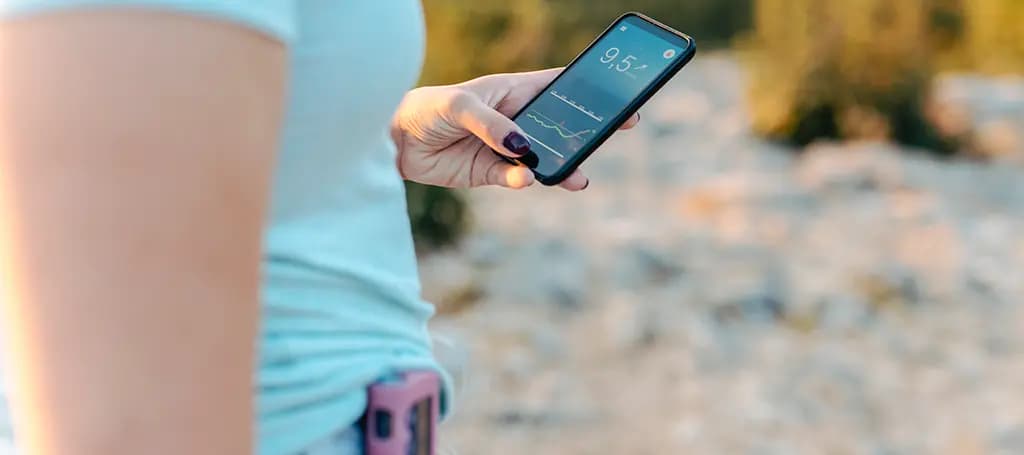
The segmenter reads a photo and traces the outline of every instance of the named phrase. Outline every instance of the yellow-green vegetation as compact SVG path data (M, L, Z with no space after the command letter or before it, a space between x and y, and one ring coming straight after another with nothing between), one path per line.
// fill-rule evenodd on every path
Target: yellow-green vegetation
M538 68L550 42L551 26L548 8L543 0L490 1L486 0L428 0L424 3L428 33L427 60L424 70L423 79L426 84L453 83L486 74Z
M938 2L923 0L758 0L755 9L755 31L742 42L750 68L750 97L755 128L767 136L805 144L817 138L850 138L865 137L888 138L946 153L953 151L953 144L938 135L922 113L934 70L937 50L932 19Z
M1024 0L962 0L965 20L962 44L956 54L960 69L978 70L991 73L1002 73L1019 72L1024 70Z
M820 138L883 138L922 147L943 155L955 152L960 138L941 137L924 113L935 71L948 69L999 73L1024 69L1024 0L757 0L754 9L754 31L738 42L750 67L749 97L755 130L768 137L804 144Z
M406 183L407 207L418 252L426 252L456 245L468 229L470 218L463 196L460 192L444 188L411 183Z
M452 83L488 73L530 70L563 65L581 50L618 16L627 11L638 11L649 15L695 37L703 48L728 44L736 33L749 29L751 0L436 0L424 0L428 31L428 49L424 83Z

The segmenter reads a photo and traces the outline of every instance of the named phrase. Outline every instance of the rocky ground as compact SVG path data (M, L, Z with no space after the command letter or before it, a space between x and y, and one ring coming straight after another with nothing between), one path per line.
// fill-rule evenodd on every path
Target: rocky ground
M438 349L459 378L458 410L442 432L448 453L469 454L943 454L1024 454L1024 165L1024 80L950 76L938 82L938 99L978 127L980 140L995 147L998 164L937 160L887 144L817 144L800 155L751 136L743 102L743 74L734 59L721 55L700 57L644 109L641 128L618 136L587 164L592 186L578 195L538 187L518 193L486 189L471 194L476 230L459 250L422 258L425 294L447 313L437 321Z

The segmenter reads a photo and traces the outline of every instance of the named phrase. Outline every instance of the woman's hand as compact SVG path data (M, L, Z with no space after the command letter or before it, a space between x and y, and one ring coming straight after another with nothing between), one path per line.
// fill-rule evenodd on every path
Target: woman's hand
M560 72L561 68L534 72L491 75L450 86L422 87L409 92L399 107L392 125L392 134L398 148L398 166L403 178L421 183L449 187L473 187L487 185L498 185L511 188L524 188L535 182L532 172L524 166L509 163L494 154L492 150L512 158L520 157L529 151L529 143L522 131L510 118L531 100ZM577 192L587 187L590 180L577 170L560 184L563 188ZM639 119L637 114L621 128L626 130L636 125Z

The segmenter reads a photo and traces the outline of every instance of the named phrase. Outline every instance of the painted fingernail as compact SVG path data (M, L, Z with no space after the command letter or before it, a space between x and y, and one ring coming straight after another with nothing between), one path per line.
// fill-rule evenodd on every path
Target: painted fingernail
M502 144L509 151L518 156L524 155L530 151L530 143L524 136L517 132L513 131L508 134L504 139Z
M586 190L589 186L590 182L589 177L586 182L582 188L581 187L580 191Z

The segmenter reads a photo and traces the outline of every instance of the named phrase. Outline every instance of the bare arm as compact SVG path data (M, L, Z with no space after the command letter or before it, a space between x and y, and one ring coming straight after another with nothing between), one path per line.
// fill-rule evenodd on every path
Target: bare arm
M0 309L19 445L30 454L252 454L252 379L257 321L261 231L282 106L285 51L282 44L250 30L230 24L183 15L135 10L54 13L0 24Z

